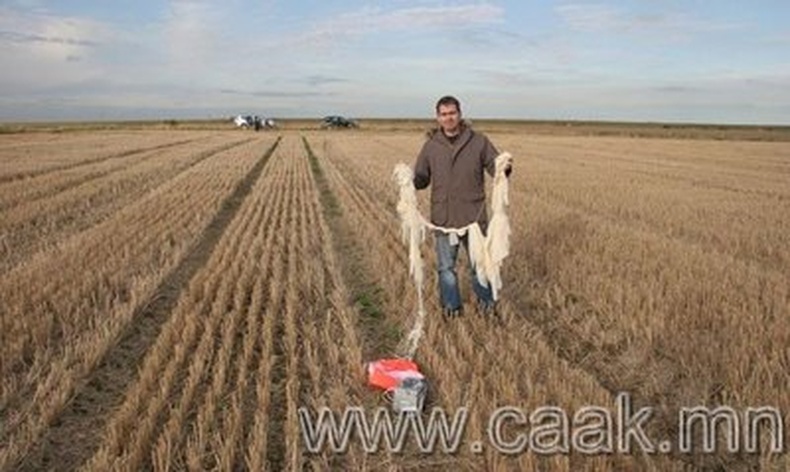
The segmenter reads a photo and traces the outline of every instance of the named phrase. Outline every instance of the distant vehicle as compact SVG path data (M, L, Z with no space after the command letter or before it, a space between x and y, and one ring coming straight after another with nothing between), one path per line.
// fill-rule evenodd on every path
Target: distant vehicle
M358 124L355 120L347 118L342 116L336 115L331 115L323 118L321 125L322 128L358 128Z
M237 127L244 128L252 128L257 131L261 129L272 129L276 127L276 124L274 120L270 118L262 118L256 115L245 115L247 116L238 115L233 120Z

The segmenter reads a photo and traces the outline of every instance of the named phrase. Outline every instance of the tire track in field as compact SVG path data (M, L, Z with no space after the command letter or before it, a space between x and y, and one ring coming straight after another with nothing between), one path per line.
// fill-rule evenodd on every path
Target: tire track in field
M45 437L30 456L38 463L25 463L26 470L40 470L42 464L56 465L60 468L72 469L82 464L95 453L100 444L100 434L87 435L83 432L89 430L98 431L102 430L110 412L122 402L126 390L136 377L139 363L157 338L162 327L177 303L180 294L193 276L208 260L215 246L236 214L280 142L279 137L223 202L219 210L197 241L192 249L177 266L162 280L149 299L142 303L135 312L131 325L125 330L116 346L106 353L92 374L77 391L75 396L48 431ZM89 438L76 447L70 443L69 439L78 435L82 438Z
M287 393L288 371L291 360L287 358L288 354L286 343L286 325L285 312L288 308L287 297L288 288L284 287L280 294L279 312L270 314L275 317L272 323L272 342L268 353L271 357L269 374L270 390L267 431L263 434L267 435L266 466L272 470L285 470L285 465L288 458L286 447L285 429L287 418ZM281 230L285 234L293 235L293 224L292 217L288 214L294 206L296 197L293 188L293 167L285 177L289 183L283 210L284 213ZM288 280L288 271L296 270L288 265L291 248L284 237L280 237L275 240L274 248L278 250L283 265L282 280Z
M364 261L365 247L359 243L347 220L343 218L343 211L327 177L311 147L307 139L303 138L304 146L317 187L324 218L333 236L332 240L336 253L343 254L340 266L343 278L353 299L353 304L359 309L360 317L358 323L363 334L363 357L372 359L384 352L393 354L396 350L398 340L392 336L397 331L395 326L387 320L382 311L384 304L384 290L378 285Z
M362 358L371 360L381 357L384 353L395 355L400 338L397 325L383 311L387 303L386 294L367 264L365 253L368 249L356 234L335 190L329 176L320 159L313 151L307 138L303 137L302 141L316 188L320 212L329 231L333 252L342 256L337 259L340 278L348 291L348 300L344 300L359 315L356 319L355 328L360 335L359 341ZM371 459L375 462L391 463L395 469L400 462L391 451L384 450L377 455L362 457L362 464ZM338 458L331 458L333 462L332 468L339 470L351 467L359 459L351 455L345 455L342 463ZM326 280L332 280L336 275L326 274Z
M147 152L165 149L196 141L204 138L194 138L142 148L138 148L97 157L73 163L64 164L37 170L0 175L0 184L7 182L21 179L34 177L45 174L64 170L68 170L101 162L112 159L126 157Z

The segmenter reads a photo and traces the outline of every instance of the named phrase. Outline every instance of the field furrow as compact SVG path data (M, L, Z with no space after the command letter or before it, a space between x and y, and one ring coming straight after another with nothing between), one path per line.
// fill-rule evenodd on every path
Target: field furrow
M54 171L39 175L0 184L0 210L6 210L19 205L30 205L37 200L52 196L75 187L80 186L120 171L128 170L131 166L140 164L152 159L160 160L177 157L169 154L173 148L188 149L187 155L193 155L192 151L197 147L201 146L201 141L213 140L215 144L224 140L218 136L201 138L175 143L166 147L155 147L151 149L144 149L115 158L102 160L89 165L82 165Z
M190 468L298 469L303 462L296 410L317 392L310 387L308 370L314 367L306 353L308 346L322 346L324 342L315 339L322 297L319 288L324 287L324 265L320 258L309 264L304 254L319 254L322 243L315 190L300 143L285 138L207 264L195 278L204 280L204 284L192 286L199 292L185 291L181 300L193 299L197 306L183 305L188 311L199 312L203 326L188 330L196 334L189 343L196 354L185 363L180 357L171 368L159 354L147 360L139 383L114 417L99 451L86 465L88 469L152 467L159 470ZM166 353L179 322L166 326L158 344ZM184 381L170 380L176 371L189 372ZM206 284L218 287L214 290L198 289ZM189 317L177 311L173 320Z
M246 140L228 142L227 137L192 144L168 153L155 160L147 159L126 163L125 167L96 181L91 181L57 193L49 198L27 201L4 212L6 217L0 225L3 236L0 246L0 273L8 270L27 259L37 251L60 244L72 235L99 223L125 206L138 200L181 173L209 158L243 144ZM31 188L46 188L46 182Z
M238 196L237 204L241 206L234 212L226 230L217 233L218 241L216 247L182 293L169 323L148 356L137 382L129 391L122 405L114 415L105 431L102 445L88 464L88 469L126 467L134 470L148 463L160 468L193 466L198 468L204 460L212 460L211 456L184 453L188 443L192 452L198 451L194 435L200 435L200 441L209 441L204 420L196 423L201 412L195 408L211 396L211 367L232 353L218 341L230 335L241 319L250 285L236 286L243 269L248 274L252 267L244 269L245 258L239 258L238 254L260 254L265 251L259 230L262 224L271 224L281 206L262 199L270 194L261 191L262 182L268 183L274 175L271 156L256 181L250 181L249 197ZM173 338L179 338L181 331L190 334L175 356L168 354ZM266 275L266 264L263 260L261 277ZM142 417L144 428L136 425Z
M199 236L210 223L239 182L261 158L263 144L259 141L218 155L201 163L135 204L60 248L58 252L41 257L0 277L3 294L2 342L3 350L1 411L5 425L1 439L9 445L0 455L0 464L12 464L19 460L50 422L57 417L70 397L119 338L136 314L145 308L159 283L194 249ZM56 275L50 272L52 263L61 270Z
M119 159L152 151L180 145L201 138L192 136L187 137L168 134L149 134L133 135L122 134L113 139L89 137L76 137L53 141L49 143L6 147L0 147L0 161L8 165L3 167L6 172L0 173L0 183L33 178L49 173L62 171L95 164L115 159ZM147 141L144 145L140 145L143 138Z

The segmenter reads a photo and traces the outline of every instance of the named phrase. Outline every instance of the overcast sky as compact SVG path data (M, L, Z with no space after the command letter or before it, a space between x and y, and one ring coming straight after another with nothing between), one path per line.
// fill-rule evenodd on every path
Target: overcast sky
M790 124L790 0L607 0L414 1L170 0L96 0L88 1L0 0L0 120L159 118L209 118L241 113L277 117L310 117L336 113L357 117L431 117L437 97L450 93L460 97L467 118L580 119L728 123Z

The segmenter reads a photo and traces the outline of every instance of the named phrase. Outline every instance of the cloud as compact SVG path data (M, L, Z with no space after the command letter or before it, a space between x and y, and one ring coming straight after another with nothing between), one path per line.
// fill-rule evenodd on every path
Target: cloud
M308 32L291 37L288 42L299 45L314 46L322 46L334 41L353 38L373 33L427 30L428 31L460 29L474 26L494 24L504 19L504 10L500 7L484 3L478 4L447 6L424 6L404 8L388 11L367 7L355 12L345 13L314 24Z
M16 49L40 58L48 58L58 60L63 60L70 56L81 55L88 53L87 49L97 47L109 34L109 29L100 22L90 19L75 17L60 17L40 11L24 11L0 7L0 46L4 46L3 50Z
M490 72L484 75L484 79L486 83L489 83L496 87L510 87L518 89L526 89L538 87L545 87L549 84L544 80L539 79L527 74L523 74L502 72Z
M567 4L556 7L557 12L564 22L568 24L572 29L589 32L602 31L609 31L615 29L621 29L627 22L619 10L611 6L601 5Z
M0 7L0 61L3 65L3 72L0 76L0 93L11 94L42 89L65 83L72 83L87 80L102 73L103 68L98 58L102 49L113 37L112 29L97 20L72 16L56 16L42 9L22 10L5 7Z
M84 39L79 39L64 37L59 37L45 36L38 34L24 33L13 31L0 31L0 42L21 43L50 43L66 45L81 46L85 46L92 47L97 45L96 41Z
M648 90L660 93L671 94L685 94L698 93L702 91L702 90L696 87L692 87L684 85L660 85L648 89Z
M396 10L389 12L381 12L377 10L368 10L355 14L348 15L345 20L361 25L369 31L393 31L423 28L436 29L453 29L476 25L493 23L501 20L504 12L502 8L487 4L473 4L468 5L433 7L415 7ZM345 22L341 21L341 25Z
M513 71L485 69L479 69L476 72L486 86L501 88L520 88L542 86L550 86L553 82L552 78L538 71Z
M571 28L576 31L593 33L604 32L614 32L624 34L634 34L641 35L650 34L677 40L685 38L690 35L742 29L746 27L746 23L696 18L683 12L637 13L629 12L611 5L601 4L565 4L558 6L555 10L562 20Z
M504 56L512 57L513 53L519 53L523 54L528 51L532 54L537 53L542 43L535 37L531 37L523 33L511 31L496 26L475 29L453 30L449 36L449 40L470 49L483 52L486 57L497 56Z
M226 88L220 90L220 94L270 98L298 98L308 96L312 97L319 96L330 96L334 94L333 93L309 91L293 91L271 90L257 90L253 91L230 89Z
M227 51L230 45L223 41L225 28L223 23L225 19L223 9L215 2L196 0L171 0L162 28L163 42L166 46L170 61L177 65L195 65L195 62L213 61Z
M336 83L345 83L350 81L344 78L328 76L320 75L309 75L304 80L308 85L313 86L319 86Z
M785 46L790 44L790 32L782 32L766 36L763 37L763 42L773 46L779 45L780 46Z

